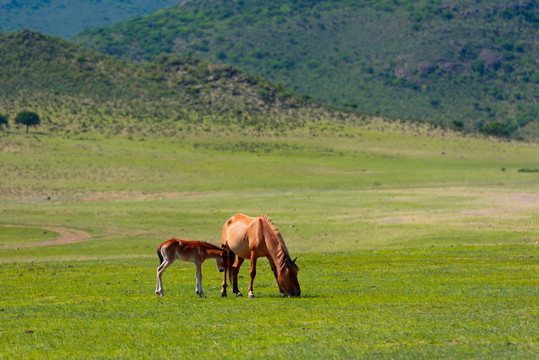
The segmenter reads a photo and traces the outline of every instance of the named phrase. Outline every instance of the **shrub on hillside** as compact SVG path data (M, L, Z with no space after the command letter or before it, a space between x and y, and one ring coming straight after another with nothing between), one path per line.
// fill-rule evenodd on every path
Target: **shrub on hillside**
M506 137L510 135L510 130L508 125L504 123L500 122L493 122L488 124L484 125L481 131L486 134L496 136Z
M9 126L7 117L5 115L1 114L0 115L0 128L2 128L4 126L8 127Z
M464 128L464 122L460 120L453 120L451 124L451 128L457 131L462 131Z

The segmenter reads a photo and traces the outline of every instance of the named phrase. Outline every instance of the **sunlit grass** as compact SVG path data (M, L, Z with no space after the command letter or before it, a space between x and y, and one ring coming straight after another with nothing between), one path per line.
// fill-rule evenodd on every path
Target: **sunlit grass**
M261 260L255 287L257 297L253 299L229 297L224 299L219 296L221 275L210 262L203 266L206 299L199 299L194 292L194 266L182 262L169 269L164 278L165 298L154 296L156 260L127 260L84 262L51 262L2 266L4 293L2 308L5 320L2 339L9 343L3 354L8 358L38 358L45 355L55 358L152 357L163 358L223 357L256 358L263 357L278 358L286 354L298 358L335 358L365 356L444 357L460 357L467 353L489 357L517 356L531 359L537 347L536 309L532 300L537 297L537 259L529 255L533 248L522 246L484 248L471 247L401 251L363 252L332 254L312 253L301 257L302 298L296 299L281 298L267 262ZM248 276L245 268L239 281L241 287L247 286Z
M18 245L31 244L45 241L55 239L58 235L57 233L50 230L46 230L39 228L13 227L0 227L0 248L5 247L15 247Z

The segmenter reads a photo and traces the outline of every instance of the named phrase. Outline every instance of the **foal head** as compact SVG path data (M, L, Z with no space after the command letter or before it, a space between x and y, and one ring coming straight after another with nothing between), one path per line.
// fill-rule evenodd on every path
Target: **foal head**
M295 262L295 260L291 260L290 257L286 256L283 263L277 280L280 287L287 297L299 297L301 293L300 286L298 281L297 276L299 269Z
M226 268L227 270L228 264L228 254L226 250L222 250L222 252L219 257L216 258L216 263L219 271L221 272L225 271Z

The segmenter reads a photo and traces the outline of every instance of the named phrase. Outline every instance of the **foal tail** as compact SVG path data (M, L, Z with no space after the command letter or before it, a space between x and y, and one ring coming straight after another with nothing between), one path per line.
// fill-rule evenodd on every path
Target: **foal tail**
M164 244L159 244L157 248L157 254L159 258L159 265L161 265L162 264L164 259L162 253L161 254L161 249L163 245Z

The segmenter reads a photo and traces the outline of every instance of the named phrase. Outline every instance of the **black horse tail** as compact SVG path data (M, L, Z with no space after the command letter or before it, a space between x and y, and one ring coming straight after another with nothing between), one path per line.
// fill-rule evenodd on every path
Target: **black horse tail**
M236 257L235 253L230 249L228 249L228 270L227 268L229 280L232 285L232 276L233 264L235 263Z
M157 254L159 258L159 264L160 266L163 262L163 256L161 252L161 249L163 244L159 244L161 245L158 245L157 250Z

